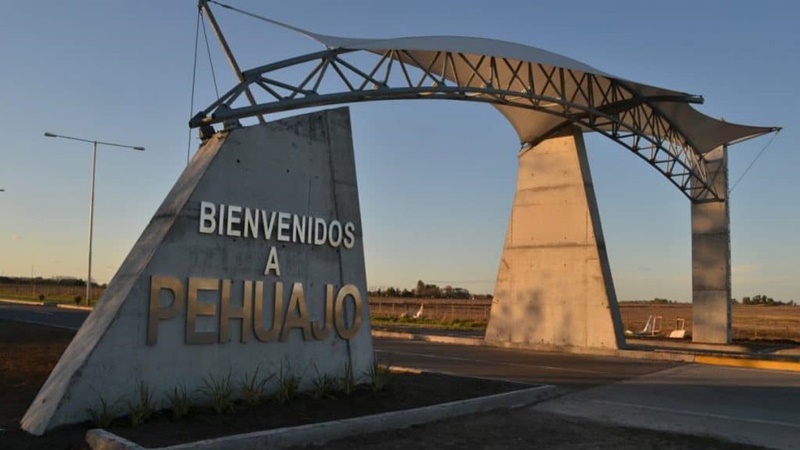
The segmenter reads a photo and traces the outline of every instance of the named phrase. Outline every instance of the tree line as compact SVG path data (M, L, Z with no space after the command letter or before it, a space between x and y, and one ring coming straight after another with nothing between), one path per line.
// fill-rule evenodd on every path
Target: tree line
M776 306L795 306L796 304L795 300L790 300L787 302L776 300L763 294L759 294L751 297L747 296L743 297L741 303L745 305L753 305ZM737 299L732 299L733 303L738 303Z
M379 288L368 291L369 295L375 297L424 298L461 299L492 299L492 294L472 294L467 289L448 285L441 287L435 284L430 284L419 279L414 290L406 288L402 289L395 287Z
M70 277L57 277L53 278L35 277L22 277L0 276L0 284L29 285L35 284L40 285L76 286L86 286L86 281L80 278ZM102 285L92 281L92 286L97 287L105 287L105 284Z
M786 301L786 302L777 300L762 294L751 296L746 296L742 298L741 302L735 298L730 299L732 304L754 305L773 306L794 306L798 304L794 300ZM655 298L651 300L643 300L623 301L629 303L640 303L663 304L677 304L681 302L662 298Z

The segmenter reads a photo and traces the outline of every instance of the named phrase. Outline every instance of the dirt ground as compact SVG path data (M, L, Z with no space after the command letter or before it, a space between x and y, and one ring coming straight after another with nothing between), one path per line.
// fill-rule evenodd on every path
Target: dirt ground
M424 319L449 323L454 320L471 321L485 325L488 321L492 304L490 300L464 300L370 297L370 311L373 316L388 319L396 319L402 314L414 314L420 309L420 305L424 304ZM732 308L732 326L734 339L743 340L800 341L800 306L772 306L735 304ZM660 335L667 335L676 328L677 319L683 319L689 336L692 333L692 308L691 303L662 304L649 302L620 302L619 305L624 329L638 332L642 330L651 315L660 317ZM383 321L382 326L409 326L414 325L405 323L394 324ZM464 334L478 334L473 330Z
M800 342L800 306L778 306L744 305L737 304L732 306L732 326L734 340L788 340ZM630 303L622 302L619 306L625 329L636 331L642 330L650 315L662 317L662 331L666 334L675 329L676 319L681 318L685 320L685 327L690 333L692 324L692 311L690 303L672 304Z
M238 404L234 415L217 416L207 409L196 408L187 419L171 421L166 410L146 424L133 428L127 418L116 421L108 430L147 446L165 445L228 434L309 423L421 406L517 389L519 385L492 381L427 374L422 375L396 374L391 377L386 389L379 393L363 389L347 397L317 400L304 395L284 405L272 401L254 408ZM478 415L395 431L357 437L329 444L323 447L335 449L366 448L413 448L424 449L447 448L638 448L752 448L733 445L712 439L645 431L632 430L523 410ZM27 324L0 321L0 449L85 449L84 436L91 423L63 427L39 437L29 436L19 428L19 421L74 334L70 331Z

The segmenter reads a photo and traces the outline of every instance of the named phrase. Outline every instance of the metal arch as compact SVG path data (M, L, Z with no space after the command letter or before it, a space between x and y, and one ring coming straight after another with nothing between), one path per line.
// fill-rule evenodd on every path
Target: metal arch
M287 59L242 72L242 81L205 109L192 118L189 125L193 128L252 116L325 105L395 99L445 99L482 102L528 109L564 118L565 121L535 142L522 142L524 150L574 124L600 133L632 151L660 172L692 201L718 201L724 198L715 190L703 160L694 149L694 145L657 109L658 102L702 102L698 97L686 95L647 97L638 94L624 84L610 78L563 68L487 55L470 55L478 58L476 63L471 62L464 53L443 51L436 52L428 65L422 64L407 50L395 49L385 51L371 69L363 70L343 58L359 51L335 48ZM296 69L309 63L313 66L299 84L280 81L272 76L282 69ZM268 95L269 101L235 108L234 103L251 89ZM323 82L332 80L344 85L344 90L329 92L324 90ZM511 77L502 83L497 73L498 65L510 70ZM534 73L544 77L545 83L534 83ZM456 70L456 61L469 68L466 72Z

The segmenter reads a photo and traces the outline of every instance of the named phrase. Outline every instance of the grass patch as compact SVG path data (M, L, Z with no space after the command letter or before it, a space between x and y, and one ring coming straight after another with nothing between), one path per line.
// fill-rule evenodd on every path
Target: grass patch
M235 412L234 401L234 394L230 372L227 376L221 377L212 377L204 378L204 386L198 389L198 392L206 403L214 412L217 415L231 414Z
M91 420L95 427L102 428L108 428L118 414L117 409L118 401L110 403L100 396L100 405L96 408L88 408L87 410L90 416Z
M398 325L411 328L428 328L441 329L464 330L481 330L486 328L488 322L482 321L461 320L457 318L450 320L441 320L422 318L416 319L405 317L381 316L374 316L370 319L372 324L381 325Z
M252 375L245 375L241 385L241 393L244 403L249 406L253 406L259 404L264 399L267 383L275 376L274 374L266 376L260 377L259 376L260 367L258 367Z
M152 417L155 411L153 400L153 392L146 384L142 382L139 387L138 394L138 398L134 401L129 401L127 405L128 414L131 424L131 426L136 427L143 424Z
M315 366L316 377L313 381L313 387L309 393L312 399L319 400L325 398L334 399L337 391L337 380L335 376L328 374L321 374Z
M277 402L283 404L290 403L299 396L299 389L302 376L292 374L290 365L287 363L285 368L282 362L277 377L277 389L274 395Z
M188 395L184 385L180 384L173 387L172 391L167 394L168 399L171 412L171 416L174 421L180 421L189 414L192 404L192 398Z
M382 365L378 363L376 358L370 371L372 382L370 386L371 391L376 393L384 391L391 380L392 374L390 365Z

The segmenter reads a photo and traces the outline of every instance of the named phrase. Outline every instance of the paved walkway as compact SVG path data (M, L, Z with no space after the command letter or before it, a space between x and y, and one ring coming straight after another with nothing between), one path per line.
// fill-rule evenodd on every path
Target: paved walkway
M534 406L536 411L590 419L612 424L648 429L718 437L741 443L760 445L776 448L800 449L800 373L708 366L692 364L677 367L620 382L577 392Z

